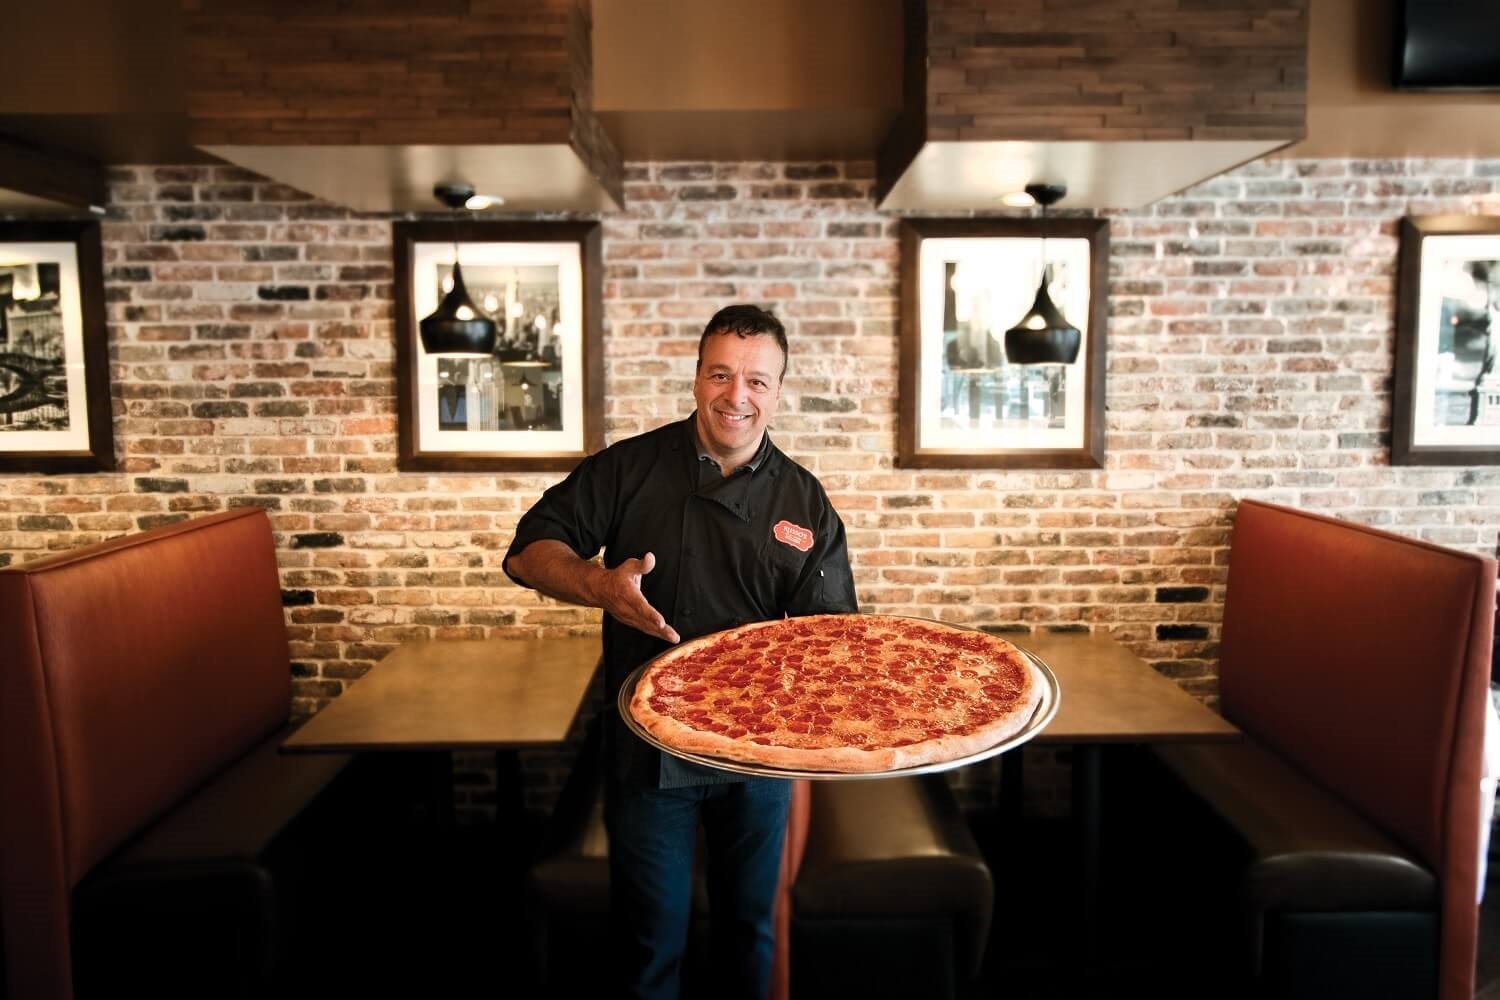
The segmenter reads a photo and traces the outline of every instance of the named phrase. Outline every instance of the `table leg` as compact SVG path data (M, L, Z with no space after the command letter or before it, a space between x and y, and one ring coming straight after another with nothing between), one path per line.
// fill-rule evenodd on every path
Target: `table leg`
M455 826L454 775L453 754L447 751L428 751L420 754L424 792L424 807L433 826L445 829ZM521 830L525 822L524 794L518 751L514 749L496 749L495 754L497 824L504 830Z
M520 831L525 823L524 791L518 750L510 747L495 750L496 812L496 822L502 831Z
M425 785L425 804L427 815L427 822L437 829L450 829L455 825L453 792L454 784L454 770L452 753L447 751L428 751L423 754L423 778Z
M999 802L1002 817L1007 824L1018 824L1023 820L1024 804L1024 747L1018 747L1001 755L1001 768Z
M1079 840L1079 908L1081 920L1081 948L1085 962L1092 963L1098 960L1098 940L1101 885L1100 873L1101 837L1101 780L1102 748L1097 744L1080 744L1075 746L1072 776L1072 810Z

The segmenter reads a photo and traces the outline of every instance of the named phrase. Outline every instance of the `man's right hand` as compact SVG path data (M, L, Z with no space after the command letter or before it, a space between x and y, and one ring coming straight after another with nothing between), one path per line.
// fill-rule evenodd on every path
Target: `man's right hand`
M655 568L655 553L647 552L642 558L625 560L613 569L605 571L598 584L599 606L621 623L674 644L680 641L678 633L667 624L664 618L645 598L641 588L641 579Z
M542 538L507 560L507 569L529 585L548 596L571 603L601 608L621 623L674 644L681 640L678 634L645 598L641 588L641 579L655 568L655 555L649 551L640 559L628 559L611 570L582 559L563 542Z

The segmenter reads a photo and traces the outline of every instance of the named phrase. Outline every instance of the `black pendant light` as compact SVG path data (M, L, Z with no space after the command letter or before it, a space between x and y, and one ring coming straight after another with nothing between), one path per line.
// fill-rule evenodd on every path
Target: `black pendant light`
M498 332L496 324L472 302L465 286L459 262L456 219L458 213L475 194L473 187L466 184L451 183L436 185L434 195L454 212L454 260L451 286L433 313L419 322L420 336L424 350L429 354L489 356L494 352Z
M1068 322L1049 295L1051 269L1045 259L1045 237L1043 237L1043 272L1031 309L1005 334L1005 350L1007 361L1014 365L1071 364L1076 360L1081 346L1081 331ZM1063 184L1027 184L1025 190L1041 208L1044 220L1046 208L1061 199L1067 191Z

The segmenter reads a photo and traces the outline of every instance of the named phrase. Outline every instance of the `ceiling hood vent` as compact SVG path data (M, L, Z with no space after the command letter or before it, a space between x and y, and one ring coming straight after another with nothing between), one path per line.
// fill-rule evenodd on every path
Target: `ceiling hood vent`
M902 113L880 149L877 192L881 209L915 211L995 210L1000 196L1038 178L1063 178L1069 186L1069 207L1127 209L1140 207L1305 137L1308 16L1307 0L1244 0L1230 5L1120 4L1112 0L1050 0L1024 5L966 0L907 0L905 11L905 98Z
M322 198L363 211L429 211L434 184L459 178L502 197L510 211L604 211L623 205L623 173L619 153L593 114L591 28L586 0L490 0L486 3L394 6L381 0L347 0L330 14L320 4L295 10L284 3L198 0L184 16L188 49L187 107L190 142L217 156Z
M0 135L0 217L76 216L103 213L107 197L104 169L79 158L51 153Z

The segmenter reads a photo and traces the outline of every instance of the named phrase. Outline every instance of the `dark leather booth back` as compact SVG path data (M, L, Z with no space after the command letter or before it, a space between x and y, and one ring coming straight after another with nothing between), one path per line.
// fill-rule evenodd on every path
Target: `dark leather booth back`
M1442 996L1464 994L1458 976L1472 983L1479 816L1478 795L1495 605L1495 561L1333 519L1253 501L1243 501L1235 518L1223 628L1220 687L1224 714L1248 733L1276 749L1427 862L1438 875L1443 894Z
M68 976L68 894L89 869L144 826L286 721L290 703L289 657L272 536L265 512L247 508L184 522L0 571L0 630L5 654L0 673L0 891L11 996L54 995L57 978ZM23 966L42 979L19 983L18 958Z

